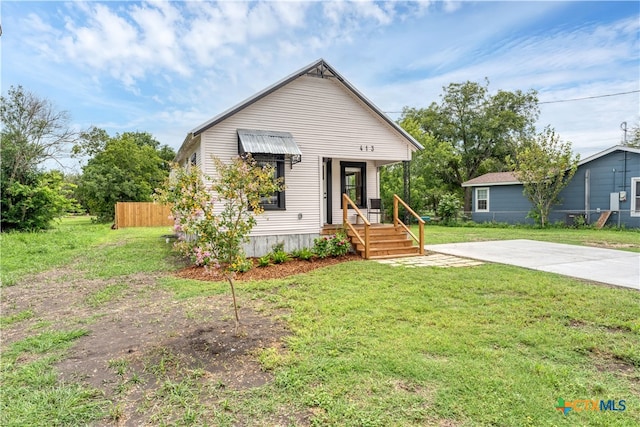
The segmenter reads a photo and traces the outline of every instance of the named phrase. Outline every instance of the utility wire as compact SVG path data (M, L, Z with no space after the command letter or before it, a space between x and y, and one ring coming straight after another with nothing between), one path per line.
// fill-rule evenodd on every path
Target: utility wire
M629 94L636 93L640 92L640 90L634 90L632 91L622 92L610 94L598 95L586 97L574 98L560 100L548 101L544 101L538 102L538 105L545 104L559 103L575 101L594 99L608 97L624 95ZM385 111L384 114L398 114L402 113L402 111Z
M563 100L547 101L538 102L538 104L546 104L566 102L584 100L600 98L607 97L617 96L622 95L636 93L640 92L640 90L634 90L632 91L622 92L610 94L599 95L586 97L566 99Z

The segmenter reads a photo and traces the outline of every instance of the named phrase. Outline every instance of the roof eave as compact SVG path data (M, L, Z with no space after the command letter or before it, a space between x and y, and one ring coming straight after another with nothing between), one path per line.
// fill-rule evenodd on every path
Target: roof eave
M194 137L256 102L291 82L301 76L322 65L328 70L340 81L358 98L366 105L377 114L411 144L415 149L420 150L425 148L408 133L386 115L372 102L360 92L347 80L322 58L321 58L304 67L257 93L225 111L206 122L191 130L189 134Z
M461 184L462 187L477 187L486 186L515 185L521 185L522 183L523 182L515 181L512 181L508 182L498 182L476 183L468 183L466 182Z
M640 148L631 147L623 145L616 145L597 153L590 156L578 162L578 166L585 164L604 156L618 150L639 154L640 154Z

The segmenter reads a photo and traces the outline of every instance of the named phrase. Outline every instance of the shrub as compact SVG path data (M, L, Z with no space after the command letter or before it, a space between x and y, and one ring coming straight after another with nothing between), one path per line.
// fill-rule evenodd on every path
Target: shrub
M314 239L314 246L312 250L314 254L320 258L325 258L329 255L329 251L330 241L331 237L327 236L322 236Z
M308 248L303 248L301 249L293 252L292 255L293 256L299 259L308 261L309 260L314 256L314 253Z
M229 265L228 269L231 271L238 272L242 273L248 271L253 267L253 263L248 259L242 255L240 255Z
M441 217L444 224L450 224L451 222L455 222L459 211L462 205L460 200L458 196L451 193L449 193L442 196L438 205L437 212L440 217Z
M351 244L349 240L344 232L339 232L331 238L330 251L330 255L335 257L344 255L348 253L351 248Z
M288 254L284 251L276 251L278 252L273 252L271 253L271 257L274 263L276 264L280 264L290 260L290 258Z
M261 267L265 267L271 264L271 255L269 254L263 256L258 259L258 266Z
M318 257L323 258L330 256L342 256L349 252L351 245L348 238L344 232L339 232L334 235L319 237L314 240L314 246L313 251Z

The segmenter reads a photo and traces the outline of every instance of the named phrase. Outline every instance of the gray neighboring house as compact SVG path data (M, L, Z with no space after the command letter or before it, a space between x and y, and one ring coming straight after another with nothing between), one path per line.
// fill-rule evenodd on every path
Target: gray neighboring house
M551 223L560 221L572 225L576 217L583 216L587 224L594 224L601 218L608 225L616 226L622 225L628 228L640 228L640 149L626 146L615 146L581 160L573 179L560 194L561 203L553 207L549 219ZM472 187L472 219L476 222L504 222L513 224L522 223L532 224L533 220L526 217L532 205L523 193L523 186L511 171L486 174L463 183L462 187Z

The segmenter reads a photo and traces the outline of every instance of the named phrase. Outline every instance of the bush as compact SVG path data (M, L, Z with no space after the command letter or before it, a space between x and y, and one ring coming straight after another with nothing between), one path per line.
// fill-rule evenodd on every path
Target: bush
M441 217L444 224L449 224L455 221L462 204L458 196L451 193L449 193L442 196L438 205L437 213Z
M235 261L230 264L228 270L242 273L250 270L253 266L252 262L244 256L240 255L236 257Z
M265 267L271 264L271 255L269 254L263 256L258 259L258 266L261 267Z
M290 256L285 252L284 247L284 242L280 242L272 246L272 251L268 254L270 258L274 264L280 264L290 260Z
M0 207L1 214L0 225L2 231L16 230L23 231L36 231L49 228L54 220L61 217L74 206L73 200L67 198L69 191L65 189L62 174L56 171L41 173L33 173L26 179L24 184L17 181L5 181L3 172L2 179L2 189Z
M309 261L314 255L313 251L308 248L302 248L302 249L294 251L292 254L292 256L301 260Z
M349 240L344 232L339 232L334 235L319 237L314 240L313 252L320 258L325 258L329 256L342 256L349 252L351 245Z
M275 265L276 264L280 264L290 260L290 258L288 254L284 251L276 251L278 252L273 252L271 253L271 257Z

